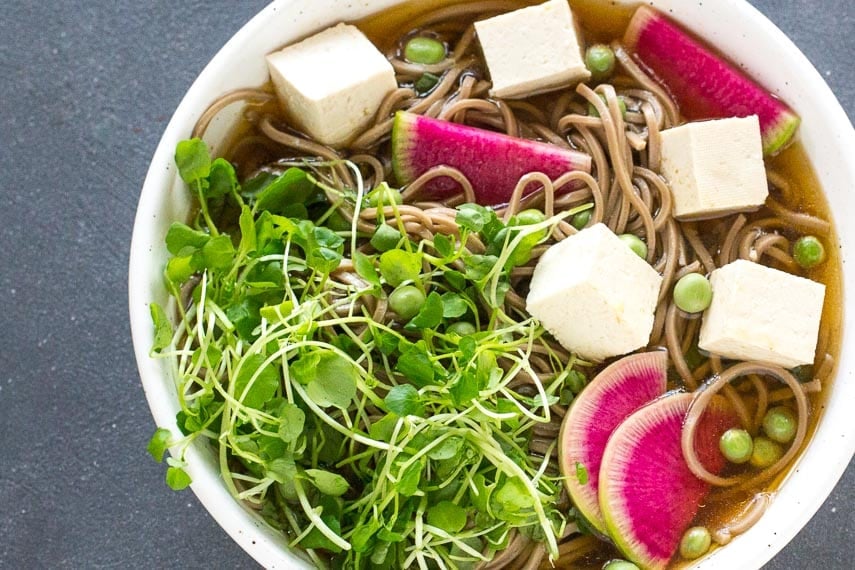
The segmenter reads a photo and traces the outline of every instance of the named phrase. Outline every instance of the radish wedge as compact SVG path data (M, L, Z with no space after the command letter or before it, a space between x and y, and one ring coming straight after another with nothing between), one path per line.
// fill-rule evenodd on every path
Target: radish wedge
M792 110L762 87L747 77L733 65L725 61L664 16L649 7L640 7L635 13L624 37L624 44L669 92L679 105L681 113L690 120L725 118L758 115L761 127L764 153L768 155L778 152L790 142L801 121Z
M555 145L517 138L489 131L405 112L398 112L394 120L392 135L392 157L394 171L400 185L410 184L427 171L441 165L452 167L463 173L472 185L477 203L487 206L494 206L508 203L520 178L532 172L542 172L553 180L568 172L577 170L591 172L591 156ZM460 192L461 184L448 177L437 177L427 182L424 188L425 196L435 199L447 198ZM528 191L534 191L539 185L532 183ZM573 189L569 184L564 190Z
M695 477L684 460L681 448L681 433L686 413L693 398L692 394L683 393L664 397L637 411L618 427L609 441L604 454L600 474L599 498L609 534L624 556L643 568L651 570L664 569L677 551L682 535L694 519L709 488L708 484ZM723 398L716 398L710 404L699 423L695 443L699 459L712 473L720 473L726 464L719 450L719 439L726 430L739 424L737 417Z
M565 486L577 510L591 526L602 534L606 534L606 527L599 504L598 487L601 460L609 438L613 432L628 416L641 407L665 393L668 359L666 351L656 351L627 356L613 363L599 373L587 387L577 396L562 423L558 449L560 469L564 477ZM580 473L587 473L587 482L585 476Z

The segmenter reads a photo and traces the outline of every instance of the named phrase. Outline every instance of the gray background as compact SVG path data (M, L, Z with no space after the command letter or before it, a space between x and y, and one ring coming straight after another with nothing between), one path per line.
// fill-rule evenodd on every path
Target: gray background
M211 568L253 568L254 564L211 519L189 491L175 495L163 483L164 468L145 455L145 444L154 428L137 375L131 347L126 300L127 259L136 203L148 164L166 122L198 72L232 34L266 3L262 0L148 1L134 0L3 0L0 10L0 341L0 568ZM792 37L824 75L848 111L855 105L855 38L855 3L851 0L755 0L755 4ZM849 569L855 528L852 466L812 523L767 567L771 569L818 568Z

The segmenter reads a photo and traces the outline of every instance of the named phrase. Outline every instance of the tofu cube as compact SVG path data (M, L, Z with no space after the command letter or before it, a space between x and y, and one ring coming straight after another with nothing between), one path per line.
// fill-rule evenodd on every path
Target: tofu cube
M712 272L710 279L713 291L712 303L704 314L699 339L699 347L703 350L727 358L739 360L757 360L789 368L814 362L815 353L825 293L825 285L745 260L738 260Z
M521 9L474 23L492 81L491 95L500 98L521 98L573 85L591 78L585 65L575 22L567 0L551 0L542 4Z
M370 123L384 98L397 87L394 69L384 55L355 26L340 24L267 56L268 67L279 98L289 116L299 128L320 142L332 146L340 146L348 142Z
M662 281L662 277L603 224L597 224L563 240L547 250L538 262L533 275L527 300L527 310L567 349L587 359L597 361L631 352L648 344L654 321L654 314Z
M681 220L714 218L740 211L752 211L763 205L768 195L768 187L764 165L760 126L757 115L743 118L732 118L690 123L663 131L661 135L661 173L669 181L674 199L675 217Z

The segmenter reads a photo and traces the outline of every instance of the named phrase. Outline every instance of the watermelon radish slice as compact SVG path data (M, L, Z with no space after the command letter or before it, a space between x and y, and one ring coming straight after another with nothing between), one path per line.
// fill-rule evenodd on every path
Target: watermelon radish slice
M609 535L624 555L643 568L653 570L664 569L678 549L682 535L694 519L709 488L708 484L695 477L683 459L681 448L681 433L684 419L693 398L693 394L681 393L663 397L635 412L614 432L606 447L601 466L599 496ZM723 398L716 398L707 409L699 424L695 444L699 459L712 473L720 473L726 463L718 448L719 439L726 430L738 424L738 418Z
M747 77L735 67L713 53L706 47L664 16L649 7L640 7L635 13L624 37L624 44L669 92L679 105L682 114L689 120L743 117L755 114L759 117L765 154L773 154L788 144L799 126L800 118L781 101Z
M392 135L392 155L394 171L400 185L409 184L431 168L442 165L450 166L462 172L472 184L478 204L494 206L508 203L519 179L530 172L542 172L554 180L569 171L579 170L591 172L591 157L586 154L562 148L555 145L517 138L489 131L405 112L398 112L395 117ZM427 196L437 199L449 198L460 191L459 183L447 177L439 177L430 181L425 188ZM532 184L530 191L536 190L536 185ZM573 189L569 184L564 191Z
M565 486L577 510L593 528L603 534L607 533L605 524L599 504L598 487L601 460L609 438L615 429L632 413L665 393L668 359L666 351L656 351L627 356L613 363L599 373L587 387L578 395L564 419L559 439L559 464L565 480ZM587 474L587 480L578 473L583 469Z

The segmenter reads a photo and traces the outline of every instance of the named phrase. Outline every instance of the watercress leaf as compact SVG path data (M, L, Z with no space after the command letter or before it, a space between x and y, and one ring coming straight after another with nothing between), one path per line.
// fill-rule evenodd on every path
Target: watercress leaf
M410 346L405 350L401 354L396 365L395 370L404 376L411 382L420 388L433 383L436 377L436 371L423 341L419 342Z
M292 373L301 382L307 384L307 394L316 404L322 407L334 407L346 409L355 397L359 375L357 368L350 360L331 350L315 350L292 365L297 368L292 369Z
M321 358L321 351L313 351L305 354L300 358L289 365L290 376L301 384L306 385L313 381L317 373L317 368Z
M514 476L508 478L500 488L494 493L493 497L496 503L500 506L501 510L507 513L516 513L524 509L534 508L534 501L528 490L523 482L519 477Z
M458 226L469 231L477 233L481 231L486 224L490 221L490 217L488 209L482 206L475 204L467 203L458 207L458 211L455 220Z
M250 297L246 297L235 304L228 306L225 310L226 315L233 324L241 339L250 341L255 339L254 331L261 323L260 309L261 305L259 301Z
M265 357L258 353L245 357L234 381L234 397L245 406L256 409L261 409L268 400L274 396L280 382L279 370L271 363L264 366Z
M204 194L209 198L217 198L222 197L237 191L238 186L238 182L234 167L230 162L222 158L217 158L210 166L210 172L208 176L209 185Z
M418 490L421 479L423 467L424 467L421 461L416 461L407 468L401 476L396 487L398 493L404 496L413 496Z
M447 438L440 444L432 449L428 454L429 458L440 461L456 457L460 452L463 446L464 442L463 438L456 436L452 436Z
M207 146L201 139L196 138L187 140L179 142L176 148L175 161L181 177L188 185L200 182L208 177L210 171L211 163L210 154Z
M460 272L456 270L446 270L444 274L446 280L451 287L457 290L462 290L466 287L466 283L465 276Z
M303 204L314 190L314 184L305 172L298 168L290 168L269 183L258 193L255 205L255 209L259 211L270 211L274 213L283 213L285 208L292 204Z
M382 276L391 286L396 287L407 281L416 281L421 273L422 265L422 254L419 252L409 252L398 249L395 249L382 253L379 259L379 268Z
M281 439L286 442L291 442L296 441L303 432L305 421L305 413L297 406L289 402L285 402L281 407L279 411L280 423L278 430L278 434Z
M450 501L442 501L428 508L427 515L427 521L429 525L440 528L450 534L454 534L463 529L467 521L467 514L466 509Z
M371 518L367 523L357 526L350 538L350 540L352 547L355 552L363 553L368 551L370 546L370 541L377 532L380 527L379 522L375 519Z
M210 344L204 347L201 346L195 350L191 358L191 362L194 367L200 364L207 368L216 368L219 364L222 358L222 350L217 346L213 344Z
M192 256L181 256L172 258L167 262L166 271L166 277L174 284L180 285L186 282L197 270L194 265Z
M338 553L342 552L341 547L334 543L317 528L313 528L299 543L303 547L309 549L322 549L334 553ZM322 514L320 518L325 523L327 527L337 535L341 534L340 522L338 518L333 515Z
M154 433L148 443L147 448L148 453L159 463L162 462L165 453L169 445L171 438L171 432L164 428L158 428Z
M150 303L150 312L154 327L154 340L152 348L153 352L158 352L169 346L172 342L173 334L173 330L172 325L164 309L157 303Z
M479 391L478 380L471 370L467 370L463 372L449 389L452 400L456 406L466 406L479 395Z
M289 484L294 480L297 475L297 468L294 460L291 455L287 454L267 462L266 462L264 475L279 483L284 484Z
M366 255L358 251L355 251L353 257L354 267L358 275L364 279L375 288L379 288L381 285L380 278L375 267L374 258Z
M205 267L212 269L224 269L230 267L234 259L235 250L230 237L225 234L209 239L202 249L202 253Z
M468 308L468 306L465 300L461 295L455 293L447 292L442 295L442 316L445 318L457 318L465 314Z
M174 255L178 255L186 246L194 250L202 247L207 243L210 238L209 234L205 232L193 229L182 223L176 222L171 225L167 233L165 240L168 251Z
M462 353L460 362L464 363L468 363L474 356L477 349L477 342L471 336L461 337L458 343L458 346Z
M489 274L498 261L498 257L491 255L479 255L468 255L464 258L465 268L465 275L467 279L474 281L481 281Z
M391 332L383 331L375 331L375 342L377 347L381 353L388 356L398 350L399 343L399 339L397 335Z
M384 399L387 409L401 417L412 415L423 416L424 410L418 391L411 384L403 384L392 388Z
M451 237L439 233L434 236L434 247L439 254L444 258L451 257L454 252L454 243Z
M437 326L442 322L443 314L443 303L441 295L435 291L430 293L416 316L411 319L409 323L404 327L408 330L419 330L433 328Z
M251 210L247 205L243 205L239 219L239 225L241 233L240 250L240 255L246 255L256 250L257 244L257 238L255 221Z
M399 418L393 414L386 415L378 421L372 423L369 429L369 434L372 439L381 441L390 442Z
M318 469L307 469L304 474L310 482L320 491L325 494L336 497L343 495L349 489L349 485L346 479L340 475L330 472Z
M173 491L179 491L188 487L192 482L190 477L181 467L168 467L166 474L166 483Z

